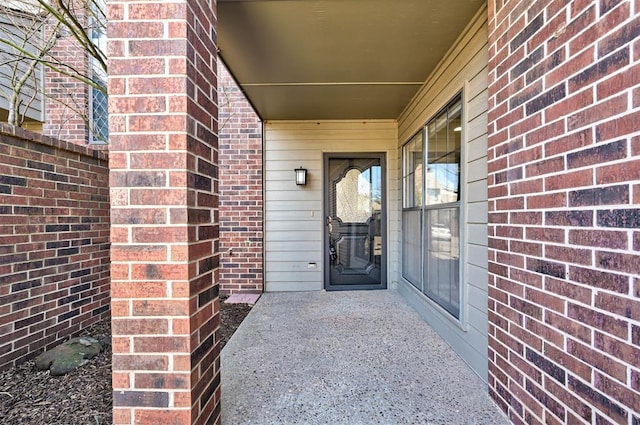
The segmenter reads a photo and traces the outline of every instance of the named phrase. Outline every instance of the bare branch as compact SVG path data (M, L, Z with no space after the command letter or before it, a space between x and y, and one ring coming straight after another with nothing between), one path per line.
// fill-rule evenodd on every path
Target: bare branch
M37 0L6 0L5 4L0 6L0 27L4 32L0 38L0 67L5 69L4 75L10 80L10 92L3 95L9 103L9 121L16 126L23 123L27 112L40 95L60 101L42 91L38 81L38 66L42 66L56 72L61 75L74 79L106 95L108 90L92 71L97 68L101 70L98 75L107 73L107 58L99 43L92 35L92 29L104 35L106 28L106 17L102 0ZM60 39L65 37L78 47L78 51L84 53L90 63L86 70L69 63L64 56L57 58L54 48ZM78 112L86 109L86 105L74 109ZM85 116L86 112L78 115ZM0 90L1 96L4 90Z
M105 72L107 71L106 55L93 42L89 34L88 35L83 26L78 20L77 16L71 11L67 4L65 4L63 0L56 0L58 5L62 10L62 14L49 5L46 0L37 0L40 5L41 5L56 17L60 23L69 29L74 37L79 43L89 54L92 58L96 59ZM90 0L88 5L84 3L86 10L91 10L91 7L86 6L96 6L95 2Z

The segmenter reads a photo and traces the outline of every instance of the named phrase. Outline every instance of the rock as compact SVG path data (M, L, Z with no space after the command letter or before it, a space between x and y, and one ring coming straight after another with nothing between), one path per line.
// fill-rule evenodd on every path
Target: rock
M55 376L67 373L86 363L88 359L95 357L102 349L102 346L98 340L90 337L78 337L61 344L50 350L43 353L35 359L36 366L41 370L49 369L51 374Z
M79 339L78 337L78 342L83 345L86 346L90 346L92 345L92 341L87 337L80 337Z
M110 335L106 335L100 339L100 344L103 346L101 347L106 347L111 346L112 340L112 336Z

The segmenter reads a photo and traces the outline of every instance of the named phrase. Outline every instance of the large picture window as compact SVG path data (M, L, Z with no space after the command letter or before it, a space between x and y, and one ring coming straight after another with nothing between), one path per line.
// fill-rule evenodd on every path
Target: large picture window
M402 270L404 278L456 318L460 319L460 210L461 188L460 174L461 166L461 113L462 109L461 96L459 95L425 125L424 129L410 140L403 148L403 241Z
M423 186L424 169L423 164L423 133L419 132L403 147L403 181L404 193L403 198L402 229L403 239L402 254L402 266L403 277L421 290L422 272L422 228Z

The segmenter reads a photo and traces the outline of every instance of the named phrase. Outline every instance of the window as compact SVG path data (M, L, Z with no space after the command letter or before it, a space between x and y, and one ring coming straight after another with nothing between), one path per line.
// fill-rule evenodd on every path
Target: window
M422 207L422 203L423 183L422 185L423 173L423 135L421 131L413 137L404 147L404 159L403 176L405 192L404 201L404 208Z
M403 240L402 253L402 272L405 279L420 289L422 265L422 249L421 245L422 231L423 183L423 133L419 132L403 147L403 180L404 194L403 198L402 227Z
M460 210L461 188L460 174L461 166L461 96L459 95L428 122L420 133L412 138L403 148L403 262L402 266L403 277L456 318L460 319ZM422 139L425 147L423 154ZM422 170L423 162L427 166Z
M102 91L96 87L90 86L89 90L90 100L89 107L90 143L108 143L108 98L106 94L107 88L107 74L96 59L91 56L90 61L91 78L96 85L102 88ZM106 5L104 0L97 0L91 4L93 9L91 16L92 25L91 32L92 43L102 52L106 52L106 19L104 13Z

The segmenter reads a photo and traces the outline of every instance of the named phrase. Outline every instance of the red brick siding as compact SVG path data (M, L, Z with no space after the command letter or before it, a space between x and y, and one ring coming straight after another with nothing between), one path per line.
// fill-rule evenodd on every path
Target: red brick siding
M83 82L50 69L46 67L44 84L45 96L45 120L43 126L43 134L74 143L84 145L88 143L89 139L88 115L89 107L89 87ZM71 34L59 38L51 53L55 57L65 64L81 73L86 74L89 66L88 57ZM81 15L79 19L85 19Z
M241 293L261 293L263 289L263 232L262 123L225 67L220 63L218 67L219 73L219 113L220 129L219 133L220 145L220 245L221 259L220 276L221 294Z
M112 291L114 424L219 424L220 407L219 317L219 257L218 166L215 1L191 0L181 3L146 2L142 3L115 0L108 3L110 143L110 182L112 222Z
M640 2L631 0L565 1L490 0L489 5L489 177L489 379L490 393L515 423L640 423L640 295L638 277L640 273L640 189L640 154L638 146L640 43Z
M44 348L50 348L64 338L77 333L84 327L107 317L109 313L109 219L108 174L106 154L4 125L0 125L0 369L5 369L35 355Z

